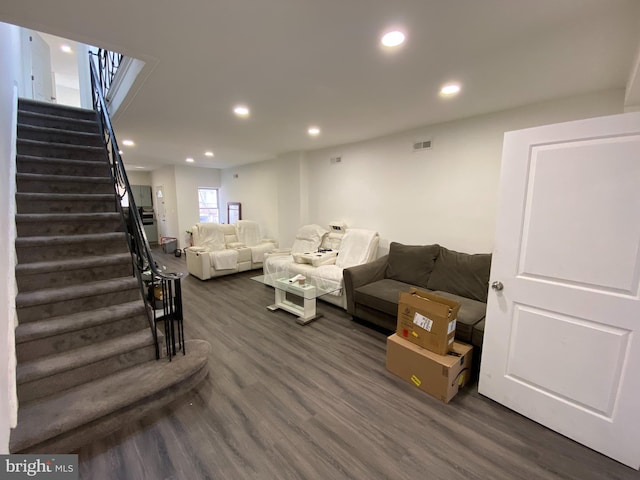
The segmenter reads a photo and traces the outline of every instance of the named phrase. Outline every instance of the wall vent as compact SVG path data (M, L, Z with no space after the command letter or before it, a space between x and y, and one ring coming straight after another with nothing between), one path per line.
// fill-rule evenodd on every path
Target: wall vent
M337 156L335 157L331 157L330 160L330 164L338 164L342 163L342 158L341 156Z
M423 150L430 149L432 148L432 144L431 140L427 140L423 141L420 141L413 143L413 150L414 152Z

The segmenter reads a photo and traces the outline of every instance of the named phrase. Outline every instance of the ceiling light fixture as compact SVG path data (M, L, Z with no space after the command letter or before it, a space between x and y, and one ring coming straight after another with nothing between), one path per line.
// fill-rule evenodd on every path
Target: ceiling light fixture
M210 157L214 157L214 153L211 151L206 151L205 154L205 156Z
M194 158L189 157L184 160L189 163L193 163L194 162Z
M242 117L248 117L250 112L248 107L244 105L236 105L233 110L236 115Z
M389 47L395 47L401 45L405 40L405 36L402 32L398 31L391 31L384 34L381 40L382 45Z
M457 94L460 92L461 88L459 84L451 83L452 84L447 84L442 87L439 93L443 96L452 96Z
M126 146L135 146L135 142L129 139L126 139L122 141L122 144Z
M65 44L60 47L60 48L62 52L67 53L72 53L72 48L68 45Z
M308 130L308 134L312 136L318 136L320 133L320 129L317 127L309 127Z

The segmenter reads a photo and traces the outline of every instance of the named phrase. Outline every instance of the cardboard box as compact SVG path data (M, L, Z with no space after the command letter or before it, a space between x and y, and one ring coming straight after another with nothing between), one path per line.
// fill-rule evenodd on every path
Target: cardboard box
M469 380L471 374L472 354L472 346L455 341L452 346L452 353L442 356L413 344L395 334L387 338L387 348L386 367L391 372L422 390L447 404Z
M444 356L454 341L457 314L460 307L458 302L412 287L408 293L404 292L400 293L399 300L396 334L424 348Z

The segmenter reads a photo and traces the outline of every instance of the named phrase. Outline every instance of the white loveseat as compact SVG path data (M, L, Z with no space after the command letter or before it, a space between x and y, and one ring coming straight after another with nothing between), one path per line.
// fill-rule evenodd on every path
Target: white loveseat
M240 220L234 225L211 223L199 223L193 226L192 231L193 246L186 248L187 267L190 274L202 280L249 270L262 268L265 255L276 248L278 243L274 240L261 238L258 222L247 220Z
M314 224L304 226L297 232L295 241L291 249L271 252L265 256L263 269L265 274L271 274L285 271L293 276L297 274L301 274L308 278L313 278L343 284L343 269L373 261L377 255L379 236L377 232L369 230L348 228L344 231L328 231L320 226ZM346 309L346 297L342 288L336 292L320 297L321 299Z

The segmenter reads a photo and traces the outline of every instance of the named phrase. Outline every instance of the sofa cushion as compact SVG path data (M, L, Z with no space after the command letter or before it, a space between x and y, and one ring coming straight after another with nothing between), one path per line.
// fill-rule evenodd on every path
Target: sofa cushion
M395 280L426 288L437 257L439 253L439 245L435 244L425 246L405 245L395 242L391 242L390 246L386 278Z
M445 291L486 303L487 299L491 259L491 254L468 254L453 251L441 246L440 251L427 285L428 289L436 291Z
M316 224L309 224L311 225L306 225L300 228L297 233L291 251L293 253L304 253L316 251L320 245L323 237L328 231Z
M345 233L342 240L338 256L336 260L335 265L342 268L347 268L365 263L374 258L377 250L378 242L378 233L374 231L362 229L355 229L349 228Z
M412 285L392 279L384 279L371 283L367 284L355 289L354 295L356 304L363 304L393 316L396 317L398 313L399 294L402 292L408 292L409 288L416 285Z
M472 339L472 333L474 325L484 319L486 314L486 304L481 302L457 295L448 292L440 291L435 291L434 294L456 301L461 305L457 317L455 338L466 343L471 343Z

